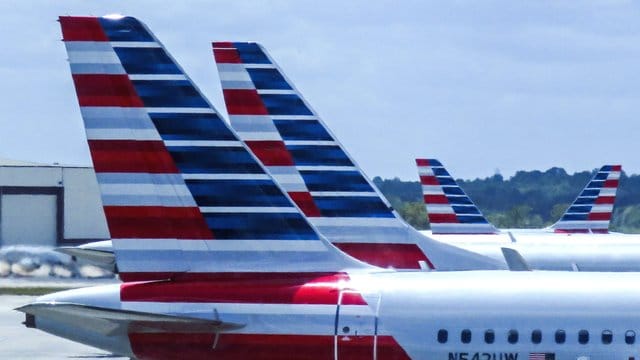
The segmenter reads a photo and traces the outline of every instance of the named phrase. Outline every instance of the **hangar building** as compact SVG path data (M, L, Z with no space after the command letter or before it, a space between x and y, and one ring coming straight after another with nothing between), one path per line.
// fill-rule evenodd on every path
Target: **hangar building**
M58 164L48 165L0 159L0 246L21 245L38 245L49 246L72 245L110 238L100 198L98 185L92 167L63 166Z

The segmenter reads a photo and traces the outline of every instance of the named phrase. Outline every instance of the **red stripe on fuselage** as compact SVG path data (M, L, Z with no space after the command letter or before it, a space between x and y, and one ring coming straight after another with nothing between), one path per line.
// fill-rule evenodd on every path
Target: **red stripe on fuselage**
M434 265L430 261L417 245L413 244L370 243L333 243L336 247L355 258L366 263L384 268L392 267L398 269L421 269L419 261L424 261L430 269L434 269Z
M236 360L240 359L269 360L273 359L324 360L334 358L335 337L331 334L321 335L289 335L220 333L215 348L213 347L214 335L207 333L130 333L129 338L133 352L140 359L229 359ZM361 360L374 358L374 336L360 336L353 335L338 337L338 359ZM409 356L392 336L377 336L377 359L409 360Z
M74 74L72 75L76 90L78 99L80 106L106 106L129 107L143 107L144 105L142 101L139 97L127 75L111 74Z
M111 238L116 239L122 238L127 239L133 238L152 239L213 239L213 235L206 223L198 207L176 207L154 206L104 206L105 214L110 232Z
M283 141L274 140L272 141L265 141L261 140L259 141L245 141L245 142L255 156L266 166L293 166L294 162Z
M223 93L226 105L229 115L268 115L267 110L263 103L261 98L255 89L223 89Z
M213 276L205 280L178 280L141 283L125 283L121 285L121 301L152 302L170 303L175 302L198 303L248 303L271 304L307 304L330 305L337 304L340 291L348 280L348 276L342 273L328 274L288 274L266 273L239 274L235 273L223 276L219 274ZM342 304L347 305L367 305L366 301L358 293L348 292L343 295Z
M59 19L63 35L63 41L107 41L109 40L104 31L98 18L92 17L60 16Z
M605 234L609 232L608 229L602 229L592 228L590 229L555 229L553 233L571 234L581 234L588 233Z
M89 140L88 142L94 166L96 172L156 173L180 173L175 165L171 156L162 141L109 140Z

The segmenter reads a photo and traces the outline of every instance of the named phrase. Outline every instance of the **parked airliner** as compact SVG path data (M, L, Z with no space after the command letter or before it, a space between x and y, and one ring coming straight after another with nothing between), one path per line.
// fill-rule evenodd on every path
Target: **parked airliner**
M438 159L416 159L425 206L433 234L496 234L501 232L548 233L608 233L620 177L622 169L620 165L604 165L595 174L557 222L546 228L540 229L498 229L486 219L479 209L445 168Z
M120 274L125 283L65 291L43 296L17 310L27 313L25 325L121 355L142 359L357 359L534 360L544 359L635 360L640 354L636 336L640 329L640 287L640 274L551 272L463 271L398 271L373 267L350 256L323 238L229 127L225 123L144 24L131 17L64 17L60 18L63 35ZM261 57L262 47L252 43L226 43L229 47L251 49L253 59ZM287 102L276 97L270 104Z
M600 168L572 204L557 222L548 228L540 229L498 229L488 222L481 212L438 159L416 159L426 207L432 230L421 233L443 242L498 259L503 257L502 248L506 247L516 249L533 269L552 270L596 271L640 271L640 235L615 233L608 231L621 169L620 165L606 165Z

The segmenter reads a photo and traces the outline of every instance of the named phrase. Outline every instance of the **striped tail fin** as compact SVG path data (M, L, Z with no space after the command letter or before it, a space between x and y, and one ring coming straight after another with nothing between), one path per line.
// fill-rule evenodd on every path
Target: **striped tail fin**
M222 119L146 26L132 17L67 17L59 18L95 170L100 187L103 204L121 278L126 281L159 279L192 276L207 276L213 273L290 272L330 272L365 266L346 256L319 236L291 201Z
M439 161L435 159L416 159L424 200L432 233L437 234L494 234L499 232L483 215L477 207Z
M559 220L549 228L555 232L566 233L608 233L609 226L613 210L617 190L622 169L620 165L605 165L599 170Z
M460 270L497 267L495 261L435 241L423 236L404 222L347 153L339 142L273 60L259 44L242 42L213 42L213 51L219 72L226 105L232 125L274 178L289 194L306 216L329 241L342 250L362 261L379 266L412 269L423 267Z

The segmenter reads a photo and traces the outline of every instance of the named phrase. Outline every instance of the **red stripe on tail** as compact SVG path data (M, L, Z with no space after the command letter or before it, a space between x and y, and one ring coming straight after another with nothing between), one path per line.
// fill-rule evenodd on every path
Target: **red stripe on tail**
M255 154L265 166L294 166L294 161L285 145L282 141L274 140L276 141L244 141L251 150Z
M144 141L122 140L89 140L88 143L96 172L160 173L180 173L175 165L171 156L165 147L163 141Z
M129 75L105 74L74 74L72 75L76 90L78 99L80 106L107 106L130 107L142 107L145 106L138 96L128 76Z
M596 221L600 220L601 221L608 221L610 220L612 215L611 212L606 212L600 213L596 212L592 212L588 214L588 220Z
M603 196L596 198L595 204L614 204L615 200L615 196Z
M423 198L425 203L428 204L447 204L449 203L447 197L444 195L424 195Z
M268 115L268 112L256 90L249 90L241 89L243 90L231 89L223 89L223 94L229 115Z
M417 245L413 244L368 243L333 243L336 247L353 257L369 264L385 268L392 267L398 269L421 269L419 261L424 261L430 269L434 269L434 265L430 261Z
M122 238L127 239L131 238L154 239L213 239L213 235L200 212L199 208L195 207L137 206L104 206L105 213L111 237L115 239Z
M429 213L428 215L430 224L431 223L459 223L456 214L435 214Z
M420 183L423 185L439 185L439 181L438 181L437 177L433 176L420 175Z
M59 19L61 25L63 36L63 41L109 41L109 40L102 27L98 18L94 17L79 17L61 16Z
M242 63L242 61L237 50L235 49L213 49L214 58L217 63L227 63L238 64Z
M304 214L305 216L310 217L321 217L322 215L319 209L315 203L313 198L309 192L289 192L288 194Z

